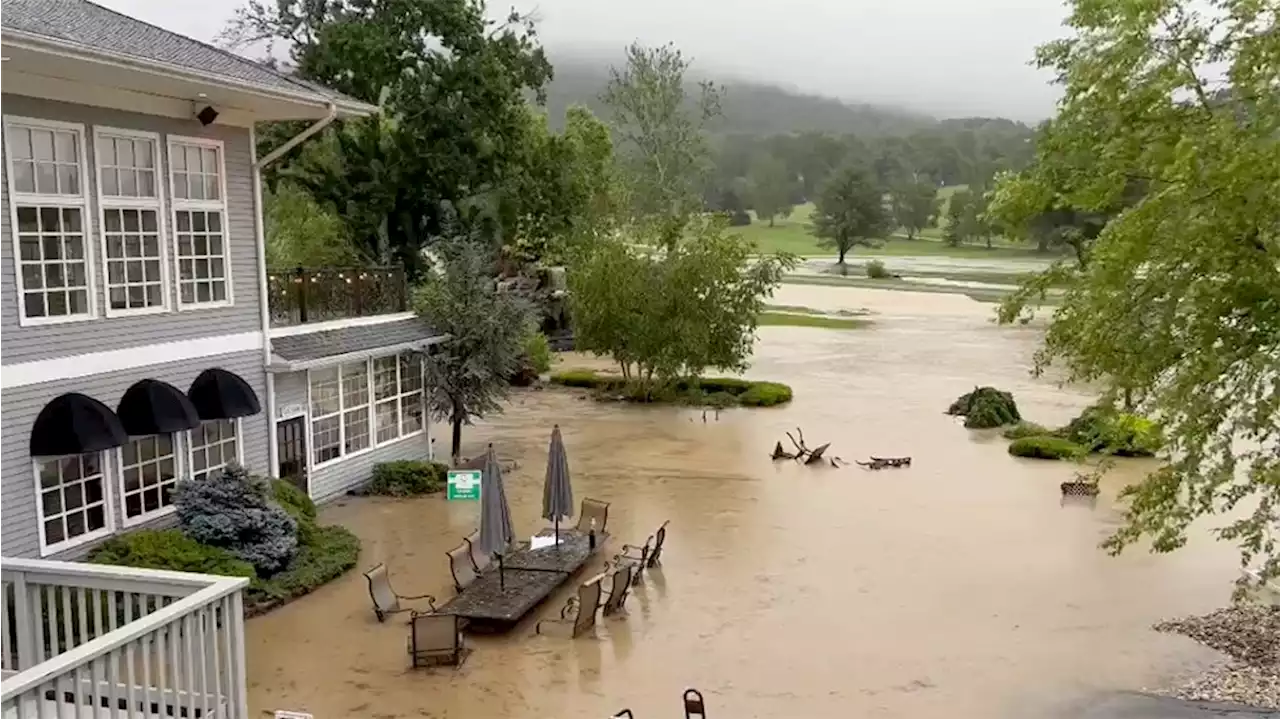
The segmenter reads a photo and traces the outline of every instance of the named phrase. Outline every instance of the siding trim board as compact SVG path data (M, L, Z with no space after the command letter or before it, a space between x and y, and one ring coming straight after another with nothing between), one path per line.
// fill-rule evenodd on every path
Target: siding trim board
M147 367L172 362L198 360L234 352L253 350L261 351L265 335L260 331L246 332L91 353L6 365L0 373L0 385L5 389L28 386L60 379L82 378L104 373Z

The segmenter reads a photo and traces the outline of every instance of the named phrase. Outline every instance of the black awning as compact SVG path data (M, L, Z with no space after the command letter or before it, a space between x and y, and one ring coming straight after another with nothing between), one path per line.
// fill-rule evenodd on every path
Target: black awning
M243 378L231 372L218 368L212 368L204 371L195 378L187 394L202 420L227 419L258 414L261 410L260 404L255 392Z
M117 414L126 432L132 436L166 434L194 428L200 426L201 420L191 400L177 388L167 383L152 379L144 379L131 386L124 394L117 409Z
M30 454L34 457L60 456L94 452L121 446L128 440L128 436L118 417L103 402L79 393L68 393L57 397L48 403L40 412L33 425L30 440Z

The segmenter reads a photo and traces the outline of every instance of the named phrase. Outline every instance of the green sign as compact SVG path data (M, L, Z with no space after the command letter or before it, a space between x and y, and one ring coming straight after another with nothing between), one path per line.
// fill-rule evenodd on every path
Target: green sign
M476 500L480 499L482 472L479 470L450 470L447 474L447 500L451 501L458 500Z

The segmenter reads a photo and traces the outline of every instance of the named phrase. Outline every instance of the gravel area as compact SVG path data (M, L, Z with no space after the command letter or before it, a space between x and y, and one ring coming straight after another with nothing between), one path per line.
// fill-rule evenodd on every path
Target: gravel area
M1280 710L1280 607L1244 605L1218 610L1207 615L1162 622L1153 627L1158 631L1181 634L1226 654L1230 659L1186 683L1169 688L1165 693L1182 699L1238 703L1264 709Z

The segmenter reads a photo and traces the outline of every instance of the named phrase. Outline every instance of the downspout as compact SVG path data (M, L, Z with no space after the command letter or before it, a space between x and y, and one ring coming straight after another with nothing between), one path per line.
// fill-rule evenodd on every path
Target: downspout
M266 260L266 246L262 175L262 169L329 125L336 119L338 110L335 104L329 102L327 115L259 160L257 156L255 128L250 127L250 157L252 165L252 190L257 206L254 216L256 241L258 252L260 319L263 336L263 359L266 372L266 398L268 421L269 476L276 479L279 474L279 451L276 427L276 403L274 375L270 370L272 351L270 335L270 318ZM310 494L310 481L308 477L308 494Z

